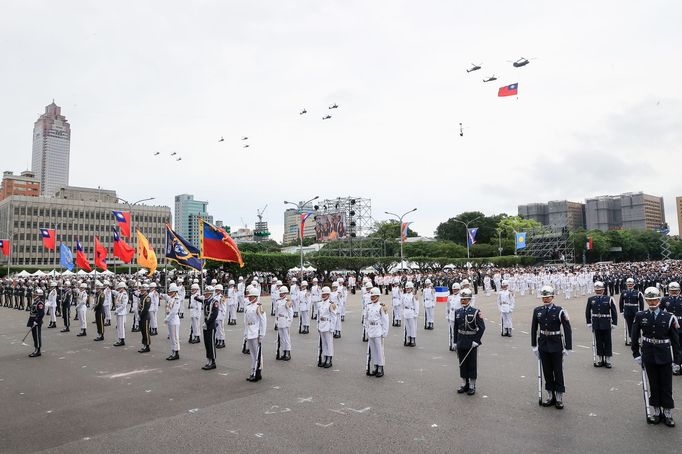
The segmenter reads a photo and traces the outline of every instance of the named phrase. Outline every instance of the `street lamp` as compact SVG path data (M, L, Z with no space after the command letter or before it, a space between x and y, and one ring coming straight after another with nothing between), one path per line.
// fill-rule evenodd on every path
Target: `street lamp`
M404 260L403 245L404 241L403 240L402 229L403 219L406 215L411 213L417 210L417 208L408 211L400 215L386 211L385 214L389 215L394 216L399 220L400 238L400 248L401 268L402 268Z
M303 280L303 230L301 225L298 226L299 234L300 260L300 264L299 279ZM320 197L315 195L315 197L305 202L301 202L297 203L286 201L282 202L285 204L290 204L296 206L298 214L299 214L298 223L300 223L300 215L302 212L303 208L311 202L318 199Z
M141 199L133 203L131 203L124 199L117 196L117 200L122 202L128 205L130 213L131 221L130 219L131 227L130 226L131 234L131 244L133 241L132 237L133 233L133 220L134 222L133 206L143 202L150 201L155 199L155 197L152 197ZM129 262L128 274L131 274L131 265Z
M469 238L468 239L469 232L469 224L483 217L484 216L479 216L475 218L466 222L461 221L456 219L452 219L456 222L458 222L464 225L466 229L465 235L466 239L467 249L467 256L468 260L470 257L470 253Z

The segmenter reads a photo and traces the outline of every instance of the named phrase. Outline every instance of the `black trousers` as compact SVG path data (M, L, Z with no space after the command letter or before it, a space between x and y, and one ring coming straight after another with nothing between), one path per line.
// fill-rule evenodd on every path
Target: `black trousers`
M40 350L42 345L41 329L42 325L43 324L38 324L34 326L33 326L31 330L34 343L34 346L36 350Z
M595 342L596 346L597 356L613 356L612 349L612 342L611 329L606 330L594 330Z
M62 302L62 316L65 329L70 327L70 306L67 302Z
M215 361L216 357L216 341L215 336L216 332L215 328L211 329L203 329L203 336L206 352L206 357L207 359Z
M545 352L541 350L539 351L543 374L545 378L545 390L552 392L560 392L564 394L565 390L563 372L563 352Z
M142 343L145 347L150 345L150 335L149 331L150 327L150 322L147 316L139 321L139 326L142 337Z
M644 363L645 370L648 378L650 391L649 405L653 407L674 408L674 402L672 394L672 369L670 363L664 364Z
M624 313L624 318L627 328L627 335L628 341L631 341L632 333L632 327L634 322L635 314L633 313Z
M102 336L104 335L104 313L102 312L95 312L95 318L97 330L98 334Z
M460 370L460 377L467 380L472 379L477 379L477 348L472 348L469 353L469 349L459 349L458 347L457 351L459 362L461 363Z

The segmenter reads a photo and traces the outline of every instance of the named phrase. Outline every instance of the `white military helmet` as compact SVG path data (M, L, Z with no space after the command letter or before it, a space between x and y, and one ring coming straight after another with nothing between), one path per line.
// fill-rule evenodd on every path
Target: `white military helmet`
M471 289L462 289L460 293L460 298L463 299L471 299L472 297L472 293Z
M425 285L430 285L432 283L430 279L427 278L425 281Z
M55 281L51 281L50 283L50 287L57 287L57 282Z
M109 286L111 286L111 282L109 280L105 280L104 283L104 285Z
M117 282L116 289L119 289L126 288L126 284L123 282L119 282L118 284Z
M372 296L381 296L381 290L377 287L375 287L371 289L370 294Z
M218 284L214 286L214 290L217 291L223 291L223 288L222 284Z
M367 289L371 289L373 286L371 282L370 281L366 281L365 284L365 288Z
M327 294L327 295L331 293L331 289L327 286L323 286L321 290L321 294Z
M243 281L244 280L243 276L239 276L238 279L238 281Z
M182 277L178 277L177 280L178 283L182 283L184 282L184 278Z
M452 289L454 289L458 290L462 287L461 286L460 284L455 282L455 283L452 284Z
M604 289L604 283L600 281L595 281L594 284L594 288L597 289Z
M340 283L343 283L344 282L344 278L342 277L340 277L336 280Z
M248 297L258 297L260 296L260 292L255 288L251 288L248 293Z
M677 282L671 282L668 286L669 291L680 291L680 284Z
M235 285L235 281L234 280L230 280L228 283L228 285L234 286Z
M42 289L41 288L37 288L35 291L35 295L43 295L44 293Z
M154 282L153 282L148 286L151 286L149 287L153 289L157 288L157 284Z
M282 286L281 285L284 283L280 280L277 280L276 285Z
M194 283L191 286L191 290L199 290L200 288L200 286L198 284Z
M146 291L149 290L149 286L150 288L149 284L145 284L147 283L141 285L142 289Z
M554 296L554 288L550 286L546 285L548 286L543 286L541 289L541 296L546 297L550 296Z
M288 288L284 285L280 287L279 288L278 290L280 295L283 294L288 294L289 292Z
M297 282L297 278L295 277L294 277L290 280L293 282Z
M178 287L175 283L171 283L168 289L168 292L178 292Z
M306 280L303 280L301 283L302 288L304 286L308 286L308 284Z
M211 285L215 285L217 284L217 280L216 279L212 279L211 284Z
M257 286L259 284L257 280L256 281L255 279L251 281L251 283L253 286Z
M193 284L199 284L199 279L193 279Z
M507 280L506 279L501 281L501 286L508 286L509 284Z
M312 282L315 283L319 282L318 281L318 279L317 278L313 278Z
M69 282L68 280L64 282L64 285L67 286L71 286L70 280Z
M215 289L214 288L213 286L209 285L205 287L204 292L205 293L213 293Z
M100 288L103 287L103 283L98 280L95 281L95 286L96 288Z
M79 287L82 289L86 289L87 288L87 284L83 283L81 283Z
M647 287L644 293L644 298L649 300L656 299L660 299L660 294L659 290L655 287Z
M413 289L414 287L414 283L410 281L408 281L405 286L405 289Z
M461 286L470 285L470 283L468 279L464 279L461 283Z
M626 280L626 284L630 284L634 285L635 283L634 279L633 278L629 278Z

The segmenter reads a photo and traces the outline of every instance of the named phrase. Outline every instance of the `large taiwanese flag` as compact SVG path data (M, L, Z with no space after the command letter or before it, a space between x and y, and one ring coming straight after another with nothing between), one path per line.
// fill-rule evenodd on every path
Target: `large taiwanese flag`
M92 271L91 265L90 265L86 255L81 244L79 240L76 240L76 259L75 261L76 265L82 269L89 271Z
M95 257L94 262L95 266L100 268L106 271L107 267L106 258L108 254L107 248L100 243L98 236L95 236L95 252L94 250Z
M513 96L518 94L518 83L515 83L499 88L498 93L498 97L500 97Z
M124 241L120 236L116 228L112 227L113 233L113 255L120 258L124 263L130 263L135 254L135 249Z
M121 231L121 235L130 238L130 228L131 224L130 219L130 212L126 211L112 210L113 213L116 220Z
M204 258L219 261L239 263L240 267L245 266L240 252L235 242L225 230L200 219L200 237L201 241L200 258Z
M1 251L3 255L9 255L10 253L10 240L8 239L0 239L0 253Z
M44 247L48 249L56 249L56 233L55 229L41 228L40 233Z

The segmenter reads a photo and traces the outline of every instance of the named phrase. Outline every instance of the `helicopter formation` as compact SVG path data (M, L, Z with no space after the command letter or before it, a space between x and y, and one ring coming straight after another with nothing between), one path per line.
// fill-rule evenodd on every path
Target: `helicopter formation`
M169 154L171 157L175 157L177 154L177 152L173 152ZM182 157L178 156L179 157L175 158L175 161L181 161L182 159ZM154 156L159 156L160 154L160 152L156 151L158 152L154 152Z
M527 59L527 58L522 57L514 61L509 60L506 62L512 63L513 68L520 68L529 64L534 58ZM480 70L482 69L483 65L482 63L476 64L472 62L472 66L465 71L469 73ZM483 83L491 82L498 79L495 74L483 79Z

